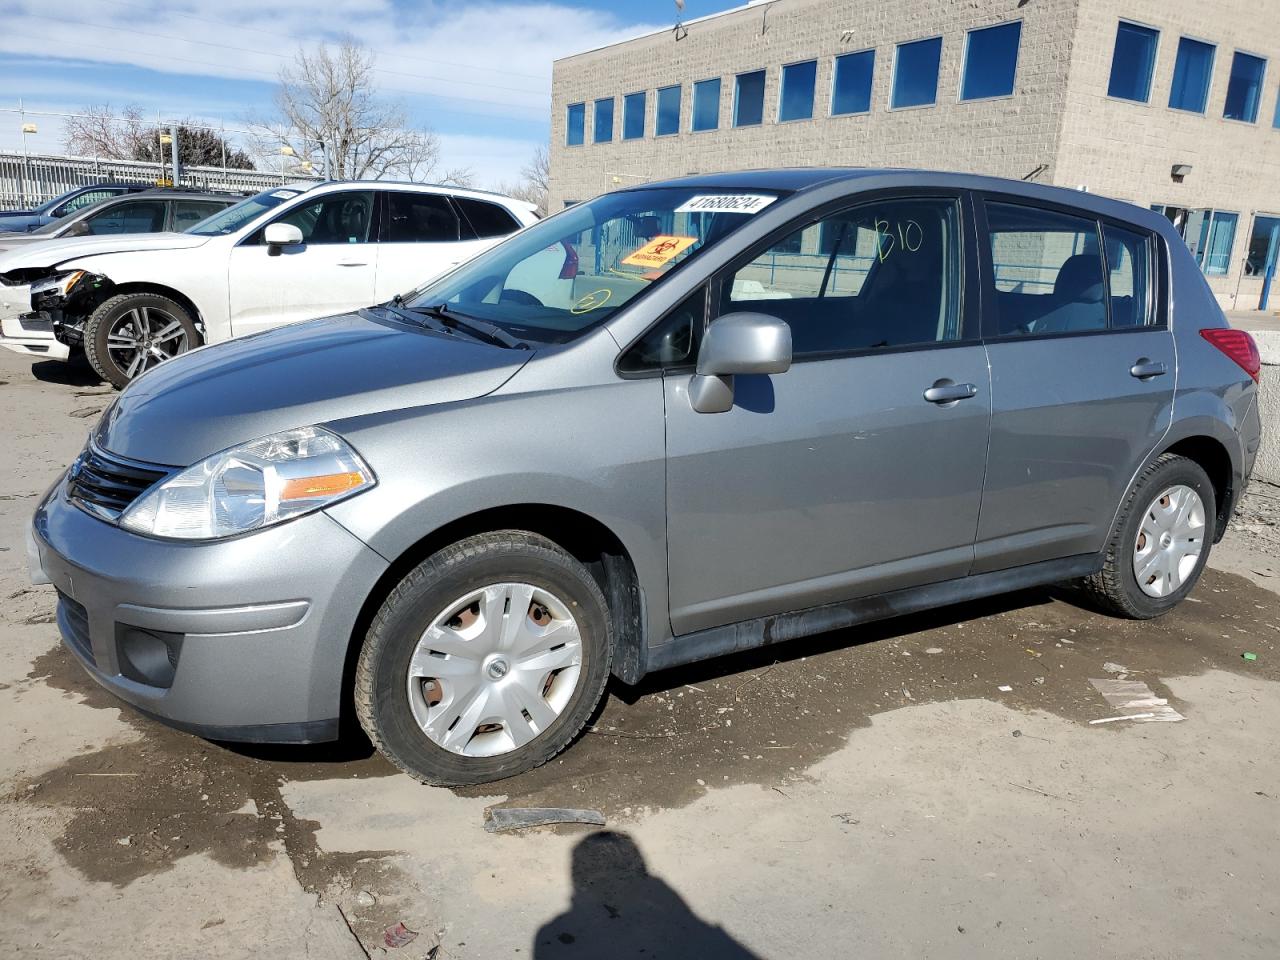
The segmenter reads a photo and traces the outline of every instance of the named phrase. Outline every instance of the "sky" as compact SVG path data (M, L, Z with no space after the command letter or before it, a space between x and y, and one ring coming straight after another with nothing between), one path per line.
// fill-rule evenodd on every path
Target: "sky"
M146 116L193 117L234 129L270 114L277 75L300 46L352 36L375 53L381 93L405 106L412 126L430 128L441 138L443 167L469 167L482 187L515 179L537 145L549 139L551 63L556 58L743 4L746 0L686 0L683 13L669 0L218 0L0 0L0 109L73 113L92 105L139 106ZM25 117L39 128L26 138L31 152L63 153L61 120L39 115ZM22 147L21 120L15 112L0 112L0 150Z

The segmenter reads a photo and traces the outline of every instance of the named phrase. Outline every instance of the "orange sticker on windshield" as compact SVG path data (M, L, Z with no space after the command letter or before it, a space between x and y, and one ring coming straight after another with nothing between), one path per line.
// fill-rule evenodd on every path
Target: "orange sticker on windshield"
M697 237L657 236L620 262L623 264L651 268L663 266L698 241Z

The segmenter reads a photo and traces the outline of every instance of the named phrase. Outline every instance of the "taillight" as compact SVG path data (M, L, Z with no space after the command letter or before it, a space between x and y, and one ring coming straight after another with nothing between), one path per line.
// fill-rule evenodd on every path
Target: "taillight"
M1241 367L1255 381L1259 380L1261 363L1259 351L1255 342L1251 335L1245 331L1227 328L1212 328L1199 331L1204 338Z

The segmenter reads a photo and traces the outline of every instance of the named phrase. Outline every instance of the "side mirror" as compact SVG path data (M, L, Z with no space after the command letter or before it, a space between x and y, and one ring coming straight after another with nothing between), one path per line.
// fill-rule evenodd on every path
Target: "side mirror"
M279 255L282 247L302 245L304 241L301 231L296 225L280 222L276 222L266 226L264 233L264 240L268 248L268 254L274 256Z
M694 376L689 385L690 402L694 410L701 413L727 412L733 405L733 377L737 374L776 374L786 372L790 367L792 359L792 339L789 325L781 319L762 314L742 312L725 315L711 324L706 331L699 353Z

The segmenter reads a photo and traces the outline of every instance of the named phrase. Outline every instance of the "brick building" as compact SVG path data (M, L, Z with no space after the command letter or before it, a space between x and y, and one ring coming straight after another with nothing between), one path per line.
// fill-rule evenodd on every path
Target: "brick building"
M1258 307L1265 274L1280 252L1280 0L873 0L757 0L742 7L687 23L681 37L669 30L564 58L553 67L551 209L626 185L694 172L797 165L903 166L980 172L1088 190L1163 210L1181 229L1225 308ZM1280 282L1270 304L1280 303Z

